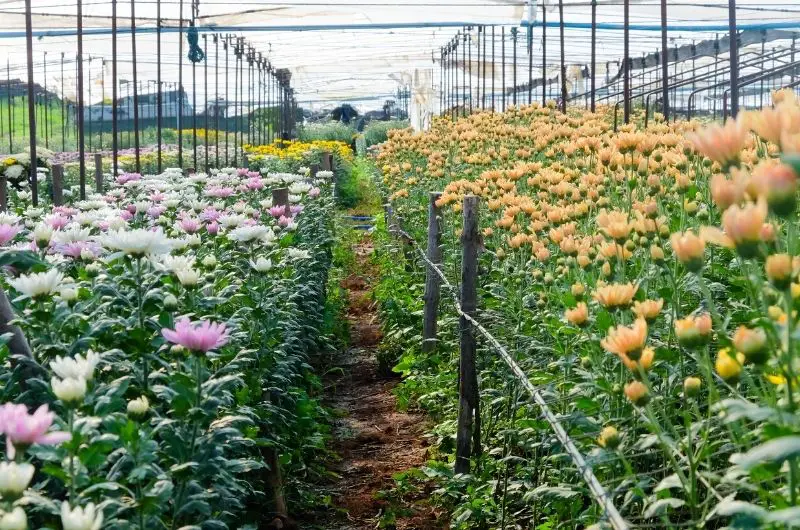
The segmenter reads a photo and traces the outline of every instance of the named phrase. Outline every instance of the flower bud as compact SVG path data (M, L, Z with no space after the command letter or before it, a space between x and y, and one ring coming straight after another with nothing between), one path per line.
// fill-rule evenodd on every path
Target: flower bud
M76 289L72 287L64 287L59 292L59 297L65 302L69 304L75 301L78 297L78 293Z
M785 290L791 282L793 269L792 261L792 257L787 254L784 253L780 254L774 254L767 257L765 265L765 271L768 279L775 287L781 290Z
M764 162L753 172L753 178L759 193L766 198L770 210L778 216L787 216L794 212L796 205L797 177L790 166L771 162Z
M574 297L578 300L582 299L585 293L585 288L583 284L578 283L571 285L571 292Z
M87 385L86 381L83 377L75 378L68 377L60 380L54 376L51 380L51 385L54 395L67 405L76 405L83 401L87 390Z
M217 258L213 255L208 255L203 258L202 262L203 266L208 267L206 268L211 268L215 267L217 263Z
M167 294L164 298L163 303L165 308L169 310L176 309L179 303L178 299L172 294Z
M647 386L640 381L633 381L625 385L624 392L627 399L636 406L642 406L646 405L649 399Z
M615 450L620 444L620 438L618 430L612 426L606 426L601 432L597 440L599 446L609 450Z
M663 265L665 261L665 256L664 252L662 248L656 245L652 245L650 248L650 254L651 258L655 264L659 265Z
M134 417L140 417L145 415L148 411L150 407L148 399L144 396L139 397L139 398L129 401L127 405L127 412L129 416Z
M747 360L755 364L763 364L768 358L768 339L765 331L761 328L750 329L744 326L740 326L734 334L733 339L733 343L736 350L744 354Z
M2 462L0 465L0 495L4 501L13 501L20 497L24 491L28 488L35 471L34 465L28 463Z
M683 385L684 395L689 398L696 397L699 393L701 389L702 385L702 380L697 377L690 376L685 379Z
M699 346L708 343L711 337L712 327L712 321L709 313L704 313L699 315L677 320L674 325L676 334L678 341L682 346L690 348Z
M15 507L12 511L3 513L0 517L0 530L27 530L28 527L26 514L21 507Z
M705 249L705 241L700 237L688 231L683 233L676 233L671 236L671 242L674 253L680 262L691 272L697 272L703 267L703 256Z

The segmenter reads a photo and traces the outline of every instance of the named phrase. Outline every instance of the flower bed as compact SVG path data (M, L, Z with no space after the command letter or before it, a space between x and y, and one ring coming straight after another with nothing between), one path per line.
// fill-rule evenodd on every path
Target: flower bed
M307 391L315 382L307 364L308 355L326 344L325 291L331 246L330 183L309 182L298 174L264 175L246 170L228 169L186 177L178 169L151 176L122 174L107 194L53 209L33 208L14 196L11 212L0 214L1 261L6 267L3 283L27 342L7 341L0 354L0 429L7 443L6 460L0 464L0 529L54 527L75 528L224 528L263 527L282 512L282 501L297 507L315 497L297 479L314 477L325 440L320 407ZM272 205L271 188L289 186L289 206Z
M612 133L608 111L558 113L553 106L532 105L501 114L481 113L456 121L440 120L425 135L395 130L378 156L386 189L407 232L424 245L428 192L442 190L445 270L457 284L461 199L468 194L479 195L485 250L480 256L479 320L515 355L587 459L614 504L630 523L665 527L784 527L797 521L800 482L796 307L799 296L796 198L800 145L800 105L791 92L778 92L775 107L742 115L724 126L658 122L645 129L630 125ZM602 509L591 500L579 473L499 358L487 346L479 357L484 452L470 476L452 477L452 468L438 463L426 471L441 484L434 497L453 511L453 527L583 527L603 520ZM444 303L439 346L433 355L420 354L417 332L405 333L398 368L407 376L400 395L421 405L442 420L432 432L443 454L451 453L457 402L457 331ZM401 321L418 310L424 268L397 262L396 253L382 265L396 275L378 290L388 317Z

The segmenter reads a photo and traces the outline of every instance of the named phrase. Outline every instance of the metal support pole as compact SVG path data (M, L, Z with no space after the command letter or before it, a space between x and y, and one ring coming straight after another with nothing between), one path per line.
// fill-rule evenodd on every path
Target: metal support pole
M219 90L219 35L214 33L213 40L215 47L215 96L214 100L215 118L215 142L216 146L215 153L215 166L219 169L219 129L220 131L219 122L220 113Z
M204 168L207 173L209 170L209 144L208 140L209 132L209 116L208 93L208 61L207 38L207 34L202 34L203 41L204 67L204 99L205 103L204 108L204 127L205 131L204 138Z
M82 12L82 0L77 0L77 27L78 31L77 38L77 67L78 71L77 76L78 115L77 124L78 130L79 164L79 181L80 199L85 201L86 195L86 190L85 181L86 175L85 152L84 123L84 105L83 82L83 35ZM33 153L34 146L32 144L31 155L31 159L35 160Z
M730 103L731 115L734 119L737 117L739 108L739 70L738 35L736 15L736 0L729 0L729 43L730 65Z
M140 148L139 121L139 103L138 94L139 90L138 83L137 60L136 37L135 0L131 0L131 35L132 57L133 104L133 114L135 161L136 173L141 173Z
M162 77L161 60L162 30L161 7L161 0L156 0L156 37L157 85L156 108L157 158L157 172L162 173L162 121L163 115L162 104Z
M517 48L518 32L518 28L514 27L511 28L511 32L513 47L513 51L512 55L513 59L512 75L513 85L513 94L512 98L513 106L517 106Z
M118 64L117 57L117 0L112 0L112 171L114 179L118 174L118 72L117 68Z
M176 125L178 140L178 166L183 169L183 149L182 142L183 136L182 132L183 124L183 59L183 8L184 0L179 0L179 31L178 36L179 40L178 47L178 76L177 99L177 106Z
M502 111L506 111L506 97L505 74L506 67L505 60L506 62L505 51L505 26L501 26L501 50L502 72L502 79L501 83L502 93L501 97L502 99Z
M542 40L542 105L544 106L546 103L547 74L546 31L547 26L546 9L543 1L542 6L542 33L543 31Z
M630 0L624 0L624 34L623 38L624 42L623 73L624 80L623 95L624 117L624 122L629 124L631 111L630 98L630 68L629 45L630 5Z
M566 114L567 100L568 96L566 80L565 46L565 32L564 17L563 0L559 0L559 13L560 21L559 25L560 37L560 67L561 89L561 111Z
M528 65L528 105L532 104L533 84L533 38L533 33L532 26L528 25L527 30L527 43Z
M667 58L668 49L667 23L667 0L661 0L661 33L662 55L662 85L663 113L665 121L669 121L670 106L669 101L669 80Z
M35 112L34 89L33 50L32 23L31 0L25 0L26 43L27 61L27 84L29 123L29 128L30 170L31 199L34 206L38 206L37 158L36 149L36 125ZM81 8L81 0L78 0L78 12L80 18ZM81 44L79 39L79 50Z
M597 12L597 0L592 0L591 13L591 64L590 68L591 82L590 108L591 112L596 112L596 52L597 30L597 22L596 18Z

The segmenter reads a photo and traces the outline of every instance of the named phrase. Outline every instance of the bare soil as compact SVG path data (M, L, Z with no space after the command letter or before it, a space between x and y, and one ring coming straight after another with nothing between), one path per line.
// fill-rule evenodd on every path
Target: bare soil
M422 499L416 500L398 515L394 526L379 526L382 517L391 507L388 501L381 499L378 493L393 488L395 474L423 465L427 458L427 449L424 437L425 419L421 414L398 412L392 390L400 380L387 377L379 373L377 353L382 337L377 308L370 291L378 272L369 264L373 248L369 235L365 234L363 240L355 247L358 275L352 275L344 280L340 286L348 291L349 305L347 313L350 328L351 346L337 355L324 380L326 388L325 403L340 416L334 427L334 451L341 457L330 469L339 477L332 486L333 503L337 510L315 516L315 521L300 522L300 528L319 528L327 530L362 530L378 528L429 530L445 528L444 523L437 520L437 513Z

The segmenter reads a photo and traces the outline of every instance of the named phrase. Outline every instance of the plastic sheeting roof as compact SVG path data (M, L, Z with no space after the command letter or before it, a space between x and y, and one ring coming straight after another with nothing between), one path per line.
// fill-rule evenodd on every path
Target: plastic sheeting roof
M278 68L290 68L299 104L312 108L329 107L348 100L364 109L381 107L385 99L391 99L401 85L414 85L413 79L429 79L434 86L439 83L439 51L463 25L494 25L519 26L528 19L528 3L518 0L313 0L309 2L272 0L199 0L198 27L207 34L219 31L243 36ZM34 43L37 82L60 91L60 56L64 51L67 63L64 79L66 95L74 94L75 27L77 7L75 1L33 0L32 19L37 38ZM728 21L728 0L668 0L669 37L671 46L725 35ZM101 89L96 80L110 77L111 41L110 0L83 0L84 56L93 58L85 91L92 89L92 100L97 101ZM5 78L2 68L8 60L12 67L11 78L24 78L25 44L19 33L24 29L24 1L0 0L0 16L4 22L0 37L0 79ZM800 4L795 0L749 1L738 1L737 17L741 28L779 27L800 30ZM635 29L631 31L631 57L636 57L660 49L660 2L656 0L631 0L630 21ZM590 48L591 1L565 0L566 43L565 53L568 64L587 64ZM622 0L598 0L597 15L598 27L597 60L600 65L622 57ZM139 80L156 79L155 50L156 0L137 0L137 55ZM542 35L547 32L547 63L556 64L560 54L558 34L558 3L551 0L545 6L548 28L542 28L542 3L537 3L532 31L533 77L541 77ZM162 46L163 80L177 82L178 38L179 0L161 0L163 26ZM118 0L120 79L130 78L130 0ZM520 82L527 80L527 28L521 26L516 48ZM505 31L507 84L511 83L512 40L508 26ZM185 89L192 92L190 63L183 56ZM198 66L198 101L204 97L201 62ZM183 19L192 17L192 0L183 0ZM495 60L500 63L500 31L496 27ZM209 71L214 69L214 51L208 38L210 60ZM47 78L44 74L44 52L47 56ZM439 86L426 87L434 95ZM473 61L477 53L473 45Z

